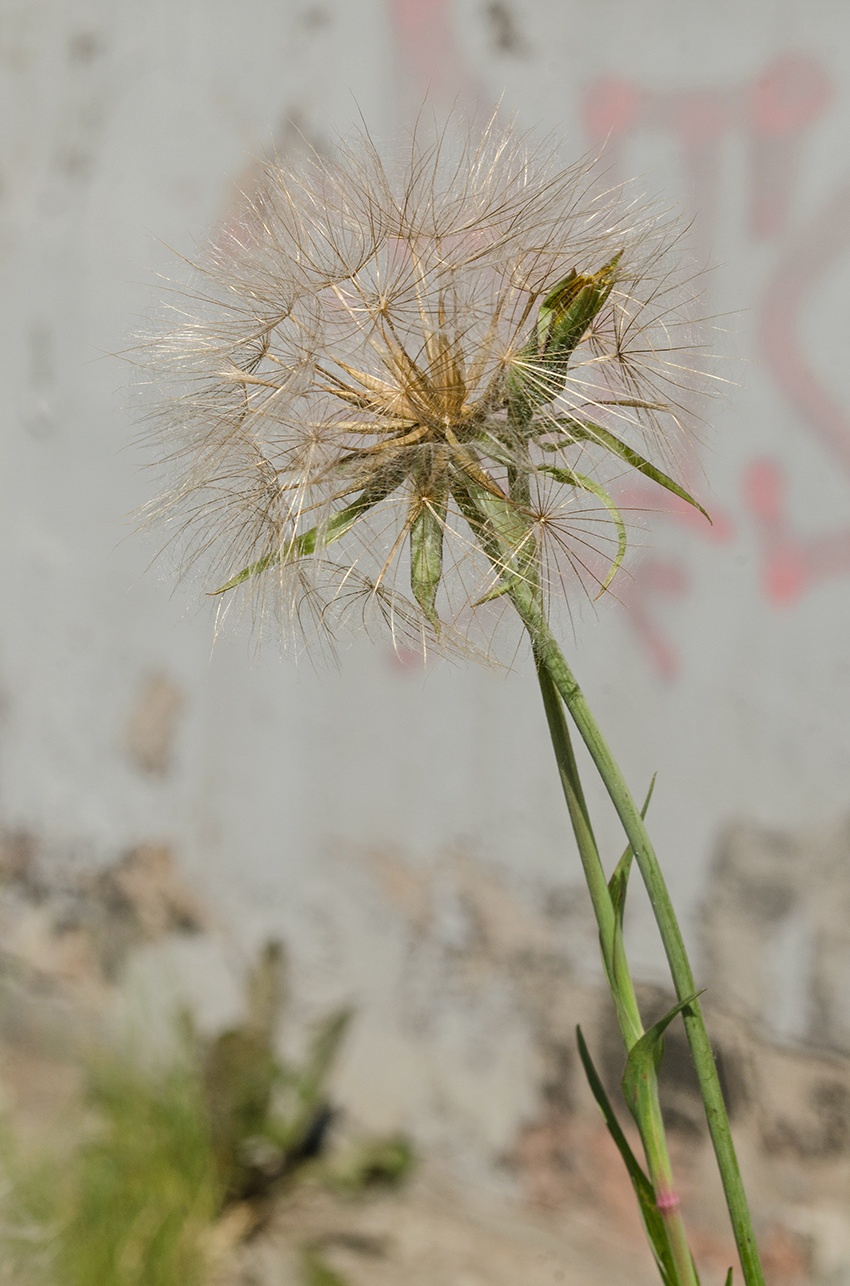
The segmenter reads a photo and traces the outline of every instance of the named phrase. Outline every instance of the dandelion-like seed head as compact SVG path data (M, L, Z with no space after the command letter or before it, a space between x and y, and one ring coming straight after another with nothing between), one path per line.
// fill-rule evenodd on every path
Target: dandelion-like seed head
M227 605L247 593L254 604L275 609L288 637L330 637L350 614L386 621L398 641L455 643L499 600L547 605L581 585L605 590L622 560L626 542L624 521L604 482L612 470L636 469L689 500L681 488L649 461L679 424L690 378L683 356L690 322L680 311L682 280L671 253L676 227L647 211L591 194L587 165L567 169L492 123L477 139L425 141L415 133L403 155L385 160L367 135L341 147L334 161L315 157L289 173L277 162L267 164L256 191L218 234L150 349L167 391L157 415L161 456L170 469L170 488L153 509L172 524L186 564L206 563L207 589Z

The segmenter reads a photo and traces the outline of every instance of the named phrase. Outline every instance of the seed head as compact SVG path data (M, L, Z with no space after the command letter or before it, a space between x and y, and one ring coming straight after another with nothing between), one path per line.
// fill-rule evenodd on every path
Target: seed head
M149 349L166 393L156 414L161 458L170 468L170 490L151 509L171 523L185 564L206 563L207 590L228 605L246 593L256 606L275 609L288 637L331 636L353 607L364 621L376 610L398 641L455 643L501 599L526 591L546 606L581 585L606 590L626 551L625 523L606 487L611 471L637 470L690 502L691 498L646 457L668 448L690 379L681 352L688 342L674 226L650 210L591 194L588 166L565 169L548 153L491 124L477 139L425 141L415 133L403 154L382 156L367 134L340 148L334 161L316 157L289 171L270 161L256 189L204 254Z

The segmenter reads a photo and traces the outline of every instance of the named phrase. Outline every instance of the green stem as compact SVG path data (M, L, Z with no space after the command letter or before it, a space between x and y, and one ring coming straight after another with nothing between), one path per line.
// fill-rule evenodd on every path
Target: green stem
M649 895L679 1001L694 995L696 988L675 912L656 856L639 811L593 715L533 595L514 577L508 591L530 635L539 663L545 667L578 728L620 818ZM764 1286L763 1273L711 1046L698 1000L692 1000L682 1013L720 1173L746 1286Z
M599 932L603 962L617 1010L617 1015L627 1052L644 1033L642 1021L625 955L618 941L619 928L607 881L599 855L576 764L563 703L546 666L538 661L537 669L543 702L562 785Z
M677 1276L677 1286L699 1286L693 1259L688 1244L678 1196L675 1190L658 1094L657 1077L652 1072L648 1108L638 1123L656 1203L668 1241Z
M545 617L539 581L529 554L530 530L508 500L492 493L475 479L475 457L470 466L459 472L451 489L459 508L491 562L529 635L539 666L544 666L571 714L616 809L648 893L679 1001L688 1001L682 1013L725 1196L746 1286L764 1286L764 1277L743 1185L709 1038L702 1013L678 920L642 817L619 768Z
M644 1033L638 1005L622 942L622 934L596 844L578 772L562 701L546 665L538 659L538 677L561 781L599 930L602 955L627 1053ZM648 1102L638 1121L649 1173L677 1277L677 1286L698 1286L674 1184L667 1146L655 1072L649 1070Z
M683 1017L744 1276L746 1286L764 1286L764 1278L711 1046L698 1001L693 999L696 988L678 922L654 850L639 811L593 715L549 627L545 614L540 587L530 559L519 556L528 548L529 530L505 498L495 497L475 480L472 468L457 476L451 490L461 511L498 574L528 632L539 664L546 667L583 739L620 818L652 904L679 1001L688 1000Z

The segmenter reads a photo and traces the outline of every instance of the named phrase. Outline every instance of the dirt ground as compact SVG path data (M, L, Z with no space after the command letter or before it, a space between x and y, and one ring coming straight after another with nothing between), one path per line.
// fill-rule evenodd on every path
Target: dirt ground
M304 1255L312 1249L351 1286L535 1286L656 1286L658 1279L651 1257L589 1210L554 1213L538 1212L496 1196L463 1188L435 1168L422 1167L414 1180L399 1190L345 1200L309 1188L280 1206L267 1227L235 1250L215 1286L304 1286ZM238 1226L239 1211L229 1217Z
M617 1092L623 1056L606 997L576 979L553 947L542 919L526 925L512 895L472 863L458 860L449 869L477 928L467 947L453 949L438 975L475 995L483 977L501 980L527 1016L541 1066L537 1103L493 1162L493 1185L461 1183L427 1154L404 1186L346 1199L307 1183L281 1200L253 1232L254 1213L234 1207L212 1231L210 1248L220 1286L351 1286L549 1286L550 1282L639 1286L659 1279L644 1241L629 1180L563 1038L581 1020L611 1094ZM719 856L715 873L717 916L706 918L710 994L727 1003L707 1008L740 1159L752 1201L768 1286L848 1286L850 1275L850 1045L837 1018L842 994L838 946L845 942L850 881L834 907L812 903L824 951L813 986L823 1023L804 1040L777 1042L735 992L744 947L754 956L745 966L755 980L771 943L768 899L760 893L787 872L784 906L807 896L802 857L814 849L739 827ZM10 1113L23 1139L60 1138L79 1121L84 1052L113 1006L124 965L138 948L173 937L212 934L208 912L181 882L166 845L143 845L97 875L56 872L40 859L33 839L0 836L0 1116ZM722 1285L735 1253L684 1035L673 1026L667 1033L661 1090L687 1227L704 1286ZM429 949L426 886L387 858L380 877L410 919L412 959ZM820 862L849 870L847 829L823 841ZM658 988L643 986L640 999L647 1022L666 1012L672 998Z

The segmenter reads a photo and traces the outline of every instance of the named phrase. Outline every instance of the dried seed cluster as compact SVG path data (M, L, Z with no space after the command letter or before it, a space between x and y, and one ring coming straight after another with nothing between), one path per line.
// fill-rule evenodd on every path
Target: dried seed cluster
M365 136L340 148L334 161L316 157L292 172L270 162L256 190L215 239L149 349L166 391L157 412L160 458L169 465L170 490L152 509L171 523L185 565L205 560L208 589L229 604L247 591L255 604L276 609L287 635L330 636L353 607L366 620L374 608L399 640L458 641L495 599L525 591L545 603L573 592L576 582L606 589L624 554L627 534L618 508L604 484L611 473L635 469L690 501L685 492L646 457L669 441L689 382L688 323L680 311L682 284L671 224L606 197L591 197L587 166L568 169L492 123L477 139L424 141L419 134L389 160Z

